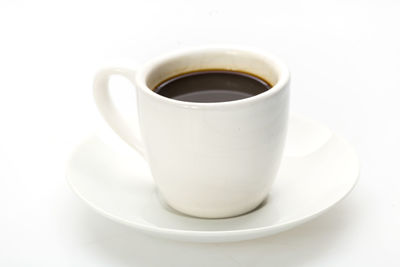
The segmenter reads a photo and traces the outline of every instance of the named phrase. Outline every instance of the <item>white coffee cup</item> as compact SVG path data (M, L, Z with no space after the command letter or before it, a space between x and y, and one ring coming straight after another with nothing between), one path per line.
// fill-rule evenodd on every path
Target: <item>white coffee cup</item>
M127 143L144 156L150 167L153 178L163 199L173 208L183 213L197 217L216 218L235 216L251 211L263 202L270 190L280 165L287 131L289 98L289 72L286 66L277 58L267 53L244 48L215 46L181 51L156 59L136 71L120 68L113 68L102 70L96 75L94 83L94 95L95 101L103 117L117 134ZM158 84L168 78L183 73L206 69L217 69L242 71L253 74L268 81L273 87L269 90L255 96L230 102L202 103L179 101L159 95L151 90ZM111 75L122 75L131 81L136 89L137 103L141 139L131 131L132 125L123 120L110 98L108 84Z

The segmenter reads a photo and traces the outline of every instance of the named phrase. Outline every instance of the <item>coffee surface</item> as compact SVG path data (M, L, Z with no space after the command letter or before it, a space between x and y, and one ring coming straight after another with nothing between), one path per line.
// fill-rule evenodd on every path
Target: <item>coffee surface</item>
M182 101L206 103L219 102L224 102L238 100L257 95L270 89L271 87L269 83L253 75L237 71L221 70L203 70L183 74L167 79L154 88L154 92L166 97Z

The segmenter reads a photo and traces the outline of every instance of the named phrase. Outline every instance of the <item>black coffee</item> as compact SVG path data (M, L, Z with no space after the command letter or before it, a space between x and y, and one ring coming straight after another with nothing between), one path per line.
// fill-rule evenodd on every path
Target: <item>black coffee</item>
M166 97L182 101L208 103L213 102L223 102L243 99L246 98L257 95L270 89L271 85L267 82L257 77L243 72L223 70L206 70L202 71L197 71L179 75L168 79L164 81L155 87L154 91L159 94Z

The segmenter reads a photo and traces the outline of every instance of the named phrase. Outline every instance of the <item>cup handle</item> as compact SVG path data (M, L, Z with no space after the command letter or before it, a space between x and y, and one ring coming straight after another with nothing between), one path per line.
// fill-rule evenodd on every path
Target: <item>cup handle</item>
M128 144L132 147L145 159L145 151L144 146L139 137L139 126L136 130L128 124L114 104L110 96L109 80L112 75L120 75L126 78L135 85L134 77L135 73L133 70L122 68L108 68L99 71L95 76L94 81L93 94L95 102L102 116L112 129Z

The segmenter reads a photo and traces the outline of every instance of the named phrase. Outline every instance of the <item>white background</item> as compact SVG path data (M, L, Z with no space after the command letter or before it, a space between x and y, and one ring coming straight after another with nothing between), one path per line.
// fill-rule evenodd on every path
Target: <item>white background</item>
M207 1L22 1L2 0L0 6L0 266L310 266L400 266L400 179L399 175L400 123L400 1L394 1ZM274 236L252 241L224 244L205 244L183 243L149 237L100 216L81 203L68 187L65 178L65 165L70 152L81 139L95 131L102 122L93 103L91 93L92 79L96 70L102 66L116 63L134 67L155 56L179 48L214 43L245 44L272 52L285 60L292 71L292 111L321 121L353 143L357 149L362 162L361 179L354 192L343 202L326 214L297 228ZM113 84L127 89L116 91L130 100L129 110L134 110L133 90L126 81L115 79Z

